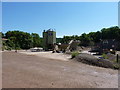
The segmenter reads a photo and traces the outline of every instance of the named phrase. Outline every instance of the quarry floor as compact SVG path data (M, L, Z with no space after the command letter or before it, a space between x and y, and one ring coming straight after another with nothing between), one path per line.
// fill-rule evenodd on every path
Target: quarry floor
M79 62L68 59L71 57L69 55L57 54L53 54L50 52L42 53L42 52L38 54L27 52L18 52L16 53L12 51L11 52L7 51L3 52L2 53L2 87L5 88L118 88L118 72L119 71L106 68L99 67L87 65Z

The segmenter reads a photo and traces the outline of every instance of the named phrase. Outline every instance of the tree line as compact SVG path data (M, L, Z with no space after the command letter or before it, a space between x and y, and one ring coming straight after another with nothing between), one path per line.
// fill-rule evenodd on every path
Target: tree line
M37 33L33 33L31 34L26 32L20 31L9 31L5 33L3 33L1 32L0 34L2 38L4 38L9 39L5 42L3 42L3 46L4 46L8 49L28 49L34 47L43 47L42 41L43 43L43 38L40 37ZM120 28L117 26L113 26L115 27L105 28L101 29L101 30L96 32L92 32L88 33L89 34L84 33L78 36L79 35L67 36L63 36L63 38L56 38L57 43L64 43L68 44L70 40L75 39L75 40L79 40L82 42L78 45L83 46L89 46L94 45L99 42L100 42L100 39L115 39L120 42Z
M88 33L89 34L84 33L79 36L77 35L69 36L65 36L61 39L61 43L67 43L71 40L73 39L78 40L80 40L81 41L80 46L88 46L95 45L95 44L100 42L101 39L116 39L119 43L120 41L120 28L117 26L113 26L115 27L105 28L101 29L101 30L96 32L92 32Z
M8 39L5 43L3 40L3 46L4 46L8 49L28 49L34 47L41 47L42 45L42 40L38 34L37 33L33 33L31 34L26 32L20 31L9 31L5 33L5 34L1 32L2 38L4 38Z

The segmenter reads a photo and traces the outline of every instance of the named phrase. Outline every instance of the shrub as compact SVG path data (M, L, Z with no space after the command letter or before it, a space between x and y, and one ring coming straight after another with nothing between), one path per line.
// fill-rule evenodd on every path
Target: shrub
M6 46L4 46L4 50L8 50L11 51L12 49L12 47Z
M78 51L74 51L73 53L72 51L71 58L74 58L79 55L79 52Z
M114 64L114 69L120 69L120 65L118 64Z
M104 53L103 52L102 56L104 59L108 59L108 56Z

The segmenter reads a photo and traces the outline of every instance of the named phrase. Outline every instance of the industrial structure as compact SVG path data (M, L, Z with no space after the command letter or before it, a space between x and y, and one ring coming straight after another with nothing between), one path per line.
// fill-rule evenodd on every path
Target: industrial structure
M63 44L59 43L54 45L54 48L53 53L56 52L61 52L62 51L64 53L70 53L74 51L77 51L78 50L78 46L80 43L80 41L78 40L72 40L68 43L70 44Z
M115 51L120 50L119 47L120 44L117 40L113 39L100 39L100 42L95 45L91 50L90 52L97 52L98 54L109 53L115 54Z
M56 32L51 29L48 29L46 32L44 29L43 34L43 47L44 45L43 49L46 50L53 50L54 46L54 45L56 42Z

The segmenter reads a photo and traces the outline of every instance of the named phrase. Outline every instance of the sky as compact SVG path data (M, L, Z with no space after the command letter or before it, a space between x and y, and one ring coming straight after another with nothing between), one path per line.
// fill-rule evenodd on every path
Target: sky
M69 35L80 35L83 33L87 33L92 32L99 31L103 28L106 28L114 26L118 26L118 2L2 2L2 32L6 33L5 32L14 30L18 30L30 33L38 33L42 38L42 34L43 30L48 30L49 28L54 29L55 29L57 36L57 37L61 37Z

